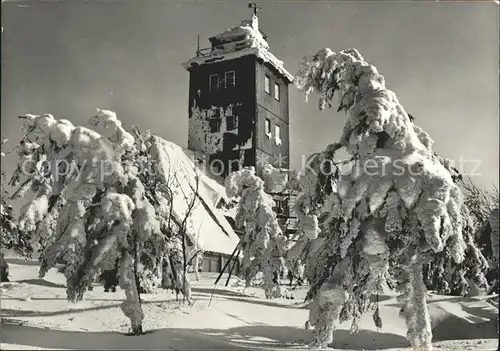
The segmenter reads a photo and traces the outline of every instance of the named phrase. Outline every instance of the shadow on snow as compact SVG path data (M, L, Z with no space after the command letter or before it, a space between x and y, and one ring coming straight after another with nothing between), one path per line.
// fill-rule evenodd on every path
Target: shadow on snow
M262 349L271 350L297 348L303 348L311 341L312 333L298 328L283 326L253 325L222 330L218 329L183 329L173 328L148 331L146 335L136 336L127 336L114 332L79 332L44 329L20 325L5 321L0 332L2 342L44 348L69 349L98 349L119 350L141 349L204 350L257 350ZM337 330L335 334L335 341L333 346L337 349L370 349L400 347L409 347L408 341L403 337L393 334L363 330L355 335L350 335L348 331Z

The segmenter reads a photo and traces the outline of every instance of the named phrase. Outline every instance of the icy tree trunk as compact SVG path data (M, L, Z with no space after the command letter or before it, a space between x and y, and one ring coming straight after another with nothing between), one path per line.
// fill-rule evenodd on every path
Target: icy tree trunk
M182 232L182 258L183 256L182 265L183 267L181 275L178 271L178 280L182 279L181 291L183 292L183 302L185 302L187 297L188 301L188 304L191 304L189 299L186 295L186 291L187 287L190 291L190 285L189 287L187 283L188 275L188 271L187 269L188 265L187 248L186 237L186 233L184 229ZM180 274L180 279L179 277Z
M125 292L126 296L126 300L122 303L121 308L124 314L131 320L132 334L134 335L138 335L142 334L142 322L144 318L144 314L142 310L138 287L138 283L135 278L133 257L127 252L125 252L120 263L120 286Z
M314 340L310 347L315 348L324 348L329 346L333 341L335 326L335 322L339 317L341 309L346 300L346 295L342 286L342 282L344 278L344 273L347 261L341 261L335 269L330 279L324 283L311 306L309 317L309 324L314 327Z
M161 284L163 289L169 289L173 290L175 289L175 285L170 259L168 255L167 256L163 258L162 265L162 280Z
M272 267L269 263L268 265L264 266L262 270L263 272L263 286L265 294L265 297L270 300L273 296L273 291L276 284L274 280L275 280Z
M257 275L259 271L259 263L257 259L255 259L250 263L251 264L245 267L247 268L243 270L244 274L245 282L245 287L251 287L253 282Z
M410 264L410 274L409 299L405 308L405 313L407 316L407 320L408 330L407 337L414 349L421 351L432 351L432 330L430 321L430 317L426 301L426 289L423 278L422 268L422 263L417 261Z
M334 285L322 290L312 304L309 316L309 322L311 326L314 326L312 348L325 348L332 344L333 342L335 326L335 322L339 317L340 311L345 299L344 293L342 287Z
M182 294L183 292L183 297L188 303L188 305L192 305L191 294L191 289L190 284L187 273L183 271L178 271L176 274L177 287L178 285L181 289Z
M139 304L141 307L142 303L141 298L140 296L141 292L141 286L140 282L141 282L139 274L139 262L140 258L139 251L139 244L137 240L137 237L135 237L134 246L134 266L133 264L134 272L134 279L135 281L138 298ZM139 333L142 333L142 328L141 326L141 332Z
M195 276L195 278L198 282L200 279L199 272L200 264L202 261L202 255L203 255L202 251L197 251L199 252L196 252L193 258L192 263L193 268Z

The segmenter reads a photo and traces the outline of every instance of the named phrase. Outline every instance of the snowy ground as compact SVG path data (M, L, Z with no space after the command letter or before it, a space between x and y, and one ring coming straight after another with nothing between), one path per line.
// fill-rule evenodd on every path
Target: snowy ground
M312 332L303 328L309 312L301 301L305 293L304 289L295 292L296 300L262 300L260 290L251 288L245 291L240 287L224 287L225 278L217 287L210 306L208 306L215 276L211 274L202 275L201 281L193 283L194 306L189 307L175 301L175 296L166 291L151 295L144 295L145 329L147 333L141 336L125 336L130 323L118 307L124 297L122 290L115 293L104 293L102 286L96 286L93 291L88 292L85 300L77 304L67 303L63 276L52 269L44 280L38 278L38 267L35 262L26 262L12 257L9 261L12 282L1 284L1 303L2 329L0 333L1 349L98 349L227 350L250 350L307 349L307 343L311 340ZM445 350L496 350L498 346L495 322L490 321L498 318L498 309L482 298L468 299L430 295L429 299L434 331L435 347ZM409 345L404 336L406 332L405 323L398 315L399 307L393 295L382 296L380 311L384 327L377 332L369 313L362 321L360 333L349 336L349 323L341 324L336 331L334 347L341 350L409 350Z

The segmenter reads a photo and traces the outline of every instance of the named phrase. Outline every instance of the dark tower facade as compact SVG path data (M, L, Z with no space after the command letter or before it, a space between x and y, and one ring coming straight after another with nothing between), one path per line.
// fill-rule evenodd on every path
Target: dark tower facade
M194 151L199 159L203 160L212 174L225 177L229 173L245 166L255 166L257 175L261 176L264 165L269 164L279 168L289 168L289 96L288 87L294 78L285 70L282 63L269 50L265 35L258 29L258 17L254 14L251 21L243 21L241 25L227 30L209 39L212 47L205 49L198 49L196 56L182 64L189 72L189 125L188 148Z

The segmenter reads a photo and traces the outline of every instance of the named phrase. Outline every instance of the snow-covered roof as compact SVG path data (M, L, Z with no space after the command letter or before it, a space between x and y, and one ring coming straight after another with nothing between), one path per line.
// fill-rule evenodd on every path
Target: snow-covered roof
M191 221L192 229L199 233L198 240L198 244L203 250L227 254L231 254L239 241L239 238L225 217L223 211L216 208L217 204L221 198L225 198L225 188L212 179L203 172L198 172L199 176L198 187L198 198L191 214ZM168 176L170 175L179 187L179 191L174 194L174 204L173 208L174 212L178 217L182 218L189 205L195 191L196 183L196 179L195 164L189 154L179 146L177 144L158 138L161 145L160 149L161 155L165 162L161 165L163 173Z
M218 206L217 205L222 198L228 204L230 201L226 194L224 183L224 178L220 176L216 176L209 172L205 165L199 165L203 172L203 181L207 187L208 187L213 191L212 194L214 196L213 200L214 206ZM184 148L181 149L186 155L193 163L197 163L197 159L201 156L199 152Z
M269 50L269 45L260 31L258 27L258 18L254 15L251 21L243 21L241 25L228 29L221 33L209 39L212 44L212 50L206 54L193 57L181 65L187 70L194 66L201 65L230 60L249 55L253 55L267 63L288 80L288 82L293 82L293 76L285 69L282 61L276 58Z

